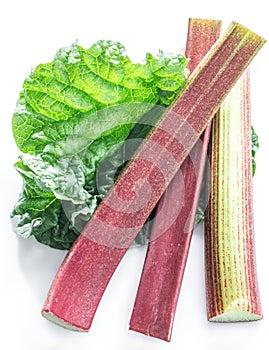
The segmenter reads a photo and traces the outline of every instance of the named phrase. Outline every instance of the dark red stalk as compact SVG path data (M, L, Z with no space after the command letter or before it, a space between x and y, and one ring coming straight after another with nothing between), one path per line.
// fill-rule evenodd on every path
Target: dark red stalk
M65 327L77 330L89 330L91 324L99 302L110 279L126 251L185 159L212 118L222 101L263 44L264 40L244 27L236 23L232 23L222 39L214 48L191 77L185 87L172 105L164 114L158 124L138 150L133 160L130 161L73 246L62 264L50 290L42 312L45 317Z
M211 127L211 122L183 164L159 202L151 234L151 240L148 249L130 323L130 329L151 336L170 342L174 317L183 277L193 230L204 170ZM190 59L189 66L191 73L211 48L220 35L221 21L190 19L189 23L185 56ZM169 218L169 225L166 217L172 214L174 217ZM175 216L175 208L179 209Z

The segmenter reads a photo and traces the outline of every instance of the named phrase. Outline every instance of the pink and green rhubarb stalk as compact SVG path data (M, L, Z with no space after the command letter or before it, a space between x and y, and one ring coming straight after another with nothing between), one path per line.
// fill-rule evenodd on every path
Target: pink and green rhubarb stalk
M209 321L221 322L246 321L258 320L262 318L262 313L258 288L255 262L253 216L252 175L250 104L249 71L246 71L225 100L213 121L212 130L212 137L210 147L211 171L209 178L209 187L210 195L205 224L205 256L206 274L207 312Z

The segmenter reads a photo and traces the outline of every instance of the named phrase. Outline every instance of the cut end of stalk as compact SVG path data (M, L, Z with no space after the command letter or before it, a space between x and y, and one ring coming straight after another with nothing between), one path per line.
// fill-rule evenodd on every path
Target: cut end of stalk
M59 318L54 314L48 311L42 310L42 316L48 320L56 324L57 325L67 329L70 330L78 332L85 332L89 331L87 329L83 329L71 324L66 322Z
M137 332L144 335L148 337L152 337L168 342L172 341L171 340L172 327L171 326L168 332L166 329L160 329L160 327L157 327L153 325L149 325L148 327L144 327L143 325L139 325L137 324L131 323L129 327L129 330Z
M222 314L209 318L210 323L211 322L240 322L255 321L260 320L264 317L261 314L249 312L249 311L242 310L239 308L231 310L230 311L228 307L227 310L222 313Z

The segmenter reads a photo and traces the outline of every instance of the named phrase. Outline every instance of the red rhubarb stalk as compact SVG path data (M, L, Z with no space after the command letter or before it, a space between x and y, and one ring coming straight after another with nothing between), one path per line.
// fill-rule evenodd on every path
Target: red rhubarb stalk
M106 287L116 268L130 245L176 173L219 107L225 97L264 43L264 39L237 23L232 23L220 41L210 52L191 76L183 89L172 105L167 110L160 119L158 124L139 148L134 158L130 161L81 234L67 255L55 278L42 311L44 316L62 326L72 329L85 331L89 330L98 305Z
M184 162L159 202L151 233L151 237L138 289L130 322L130 329L151 336L167 341L171 340L172 327L186 263L196 214L206 158L211 125L209 125ZM190 59L188 67L192 72L210 49L220 35L221 21L190 19L189 23L185 56ZM167 217L173 215L169 220L172 225L167 225Z
M252 170L250 108L249 72L247 71L232 90L222 105L213 122L212 137L210 149L211 171L209 185L210 195L205 224L205 251L207 306L208 320L213 321L228 322L257 320L262 318L262 314L257 279L255 263L253 217L252 196Z

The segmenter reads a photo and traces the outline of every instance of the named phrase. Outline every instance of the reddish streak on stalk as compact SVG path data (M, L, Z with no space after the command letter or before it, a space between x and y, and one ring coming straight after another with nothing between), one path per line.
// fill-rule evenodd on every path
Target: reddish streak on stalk
M252 191L252 174L250 100L249 73L248 70L241 78L221 107L213 122L212 137L210 144L211 176L209 182L210 195L205 223L205 254L206 276L207 306L208 320L213 321L228 322L257 320L262 318L262 314L257 279L255 260Z
M175 312L188 254L196 213L204 170L211 127L211 122L184 162L159 202L151 234L151 241L149 245L130 322L130 329L154 337L170 342ZM190 19L189 23L185 56L190 59L188 67L191 73L211 48L220 35L221 21L194 19ZM172 225L167 225L167 216L171 216Z
M130 161L115 184L97 210L67 255L54 280L41 313L50 320L62 326L76 330L89 330L98 305L107 285L117 266L135 237L176 173L219 107L224 98L264 43L263 39L239 24L233 22L222 39L203 62L200 68L193 73L185 87L168 110L164 114L156 127L144 142L135 155L134 159Z

